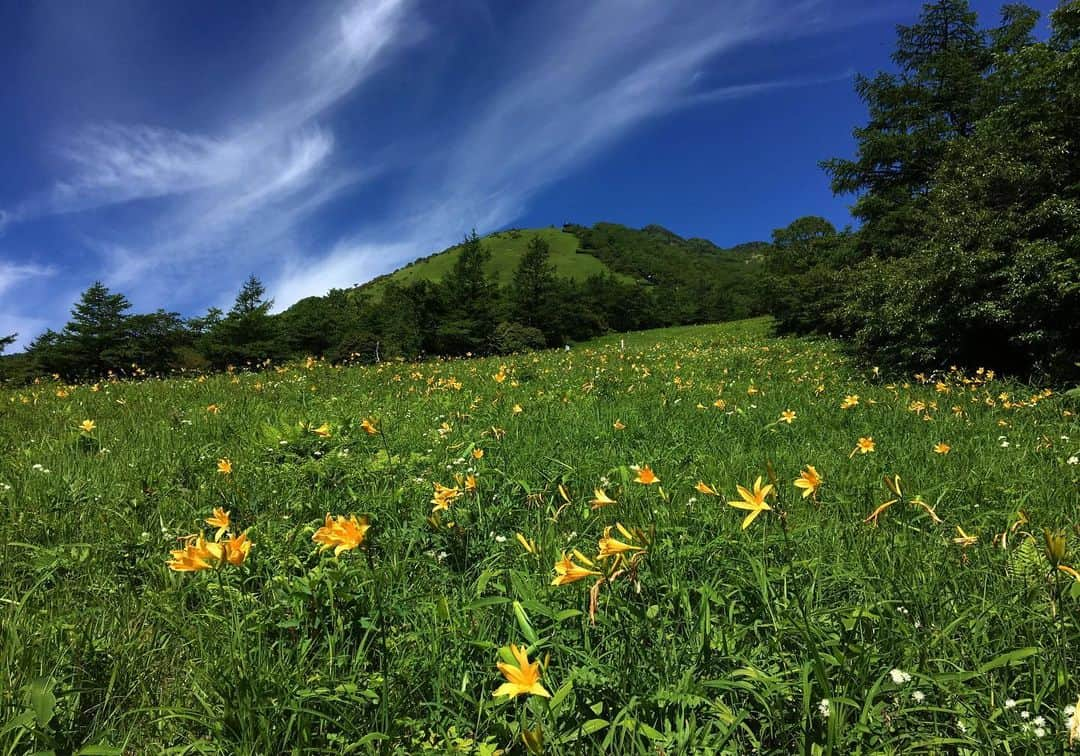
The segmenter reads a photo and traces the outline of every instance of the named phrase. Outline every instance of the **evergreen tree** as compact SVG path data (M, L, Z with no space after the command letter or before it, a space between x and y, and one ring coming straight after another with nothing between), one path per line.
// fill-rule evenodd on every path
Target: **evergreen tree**
M550 248L546 241L539 236L534 236L530 241L515 271L510 293L510 303L514 319L527 326L540 329L547 334L552 333L551 328L557 318L552 306L557 284L554 267L550 262Z
M279 324L270 313L273 301L265 298L265 288L256 276L250 275L241 288L230 311L201 341L207 356L215 366L242 365L254 366L266 360L278 359L286 355L281 342Z
M128 311L131 305L124 295L111 292L102 282L98 281L85 290L71 312L71 318L61 332L34 341L48 352L46 358L52 371L68 377L94 377L127 367L124 348L127 336Z
M18 335L17 333L0 338L0 355L4 352L6 348L14 343Z
M899 73L879 73L871 78L860 75L856 80L856 90L869 109L869 123L853 130L858 152L855 159L833 159L821 163L831 178L834 192L859 194L851 212L865 224L860 239L863 249L880 257L906 254L924 221L926 197L949 142L972 135L982 101L983 76L993 62L985 34L977 28L977 19L966 0L938 0L925 5L917 24L898 27L898 45L893 57Z
M499 302L497 285L488 278L485 268L491 253L485 248L474 230L465 239L455 260L454 266L442 282L442 292L446 313L438 328L436 351L449 354L478 353L484 352L496 322L495 313Z

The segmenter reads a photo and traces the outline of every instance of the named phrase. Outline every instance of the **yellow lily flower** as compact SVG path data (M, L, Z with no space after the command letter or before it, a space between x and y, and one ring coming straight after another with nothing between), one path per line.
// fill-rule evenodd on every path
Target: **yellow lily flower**
M590 502L592 510L599 509L606 506L612 505L617 503L617 501L611 498L600 488L596 488L594 491L594 497Z
M752 491L740 486L736 486L742 501L728 501L731 507L750 511L741 524L741 528L746 529L761 513L772 509L764 499L773 489L772 484L762 485L762 478L760 475L756 480Z
M205 520L206 523L218 529L215 535L215 540L220 540L222 535L230 528L230 513L219 506L213 509L213 515Z
M493 693L493 697L506 696L513 698L519 695L535 695L550 698L550 694L539 681L540 677L539 662L529 662L526 651L512 643L509 648L517 663L516 667L503 662L497 662L497 667L507 680Z
M333 518L327 512L324 525L317 530L311 539L320 545L320 550L334 548L335 557L339 555L342 551L354 549L362 545L370 526L367 516L362 517L359 522L354 514L347 518L343 515Z
M800 477L794 481L794 486L803 490L802 498L806 498L815 494L823 482L823 478L816 470L815 466L807 465L805 469L800 472Z
M593 576L599 576L601 573L576 564L564 553L561 559L555 563L554 568L557 576L552 580L551 585L556 586L562 586Z

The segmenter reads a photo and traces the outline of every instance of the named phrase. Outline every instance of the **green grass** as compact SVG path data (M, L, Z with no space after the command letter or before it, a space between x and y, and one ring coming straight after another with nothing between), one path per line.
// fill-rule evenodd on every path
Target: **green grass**
M253 374L69 387L48 383L0 394L0 753L54 752L211 753L524 752L522 729L542 728L546 753L1059 753L1067 747L1065 707L1080 695L1077 589L1043 557L1042 528L1063 528L1076 548L1079 427L1067 399L985 376L880 377L847 361L830 342L768 338L766 320L612 336L574 349L498 359L338 368L316 362ZM224 507L256 545L244 566L177 574L164 564L178 537L201 530L214 507ZM575 547L594 560L604 528L621 522L645 551L619 567L597 561L613 578L597 588L595 623L589 619L591 579L552 587L554 561ZM540 681L554 697L493 698L503 678L495 666L512 642L547 664ZM320 553L311 539L326 513L370 516L366 549ZM724 500L774 469L778 495L750 528ZM433 485L474 473L479 487L430 520ZM816 500L800 498L792 482L809 463L825 477ZM872 526L863 519L892 495L882 478L897 474L904 495ZM634 465L650 464L661 484L635 484ZM588 504L598 486L619 503L594 511ZM957 525L979 539L967 549L953 542ZM876 441L874 453L850 455L864 435ZM383 434L370 436L359 425L374 417ZM517 531L537 544L531 555L515 540ZM1025 514L1001 549L994 537L1010 528ZM232 460L232 475L217 473L218 458ZM843 397L856 394L858 406L840 410ZM695 490L700 480L721 496Z
M510 284L514 273L531 239L538 235L550 245L550 261L559 276L579 280L611 272L607 265L591 255L578 252L579 244L577 237L564 231L550 228L512 230L494 233L483 238L483 245L492 252L486 271L502 286ZM389 280L406 286L421 280L437 282L450 272L460 252L460 247L453 247L438 254L422 259L368 285L365 290L376 295ZM617 278L632 281L631 277L621 274L613 274Z

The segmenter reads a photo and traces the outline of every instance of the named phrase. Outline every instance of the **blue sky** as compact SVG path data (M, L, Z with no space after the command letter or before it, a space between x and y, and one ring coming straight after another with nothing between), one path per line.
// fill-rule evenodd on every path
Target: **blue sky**
M45 328L62 326L78 294L97 278L127 295L138 311L163 307L189 316L230 303L247 273L260 275L280 309L303 297L358 283L460 240L465 231L609 220L639 226L651 223L727 245L763 238L801 214L821 214L845 226L850 198L833 198L817 161L852 152L851 130L866 114L852 89L852 74L888 67L897 25L915 20L920 3L855 0L451 0L236 1L0 0L0 204L0 334L19 331L21 347ZM996 22L998 2L974 2L984 23ZM1053 1L1032 3L1047 12Z

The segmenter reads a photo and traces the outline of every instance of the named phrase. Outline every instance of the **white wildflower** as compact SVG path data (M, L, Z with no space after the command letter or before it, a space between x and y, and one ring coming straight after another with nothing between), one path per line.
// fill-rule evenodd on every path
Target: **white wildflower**
M925 700L926 696L922 691L917 690L912 693L912 699L917 703L921 703Z
M1017 703L1014 699L1008 698L1004 703L1004 707L1007 709L1012 709L1016 707Z
M822 718L829 718L831 711L831 704L829 698L824 698L817 704L818 712Z
M910 673L894 668L889 673L892 680L895 684L899 685L908 683L912 678Z

